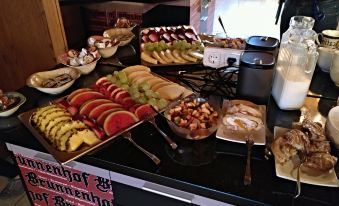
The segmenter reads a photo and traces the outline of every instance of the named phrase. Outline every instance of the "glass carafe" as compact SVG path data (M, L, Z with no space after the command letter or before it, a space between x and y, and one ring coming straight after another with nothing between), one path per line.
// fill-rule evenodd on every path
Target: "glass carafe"
M282 35L282 39L278 56L272 90L272 94L276 102L280 109L291 110L300 109L303 104L309 88L318 57L317 47L315 41L317 34L312 28L314 24L314 18L299 16L297 17L292 17L290 24L290 28Z

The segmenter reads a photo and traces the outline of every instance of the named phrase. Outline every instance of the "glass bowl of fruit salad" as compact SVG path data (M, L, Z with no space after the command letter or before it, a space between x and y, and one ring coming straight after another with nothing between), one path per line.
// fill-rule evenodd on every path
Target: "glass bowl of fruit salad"
M220 107L211 101L199 97L191 96L181 100L171 103L165 111L164 114L167 119L169 126L175 134L179 136L187 139L196 140L200 140L208 137L216 131L221 121Z

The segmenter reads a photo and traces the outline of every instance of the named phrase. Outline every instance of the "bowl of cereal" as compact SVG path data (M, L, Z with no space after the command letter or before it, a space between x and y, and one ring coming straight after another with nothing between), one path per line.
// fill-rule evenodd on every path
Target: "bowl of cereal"
M221 119L220 116L220 108L210 101L206 99L198 97L189 97L182 100L177 101L169 105L164 114L167 120L169 126L175 134L186 139L196 140L200 140L208 137L217 130L219 124Z

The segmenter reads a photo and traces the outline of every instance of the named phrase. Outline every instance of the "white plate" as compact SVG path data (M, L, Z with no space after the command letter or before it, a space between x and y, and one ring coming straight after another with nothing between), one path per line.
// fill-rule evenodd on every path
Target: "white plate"
M38 90L46 93L56 95L54 94L59 94L66 90L67 89L72 86L76 79L80 77L81 73L77 69L69 67L66 67L57 69L54 70L41 72L35 73L29 76L26 81L26 85L30 87L32 87L38 89ZM59 87L53 88L49 88L43 87L41 86L43 82L49 78L52 78L62 74L68 74L71 76L72 80L69 82Z
M236 131L228 129L223 123L220 123L219 127L215 136L219 139L233 142L245 144L246 142L246 136L250 134L252 134L254 138L254 145L265 145L266 141L265 133L266 123L266 106L262 105L257 105L262 114L263 118L264 125L263 126L260 130L252 132L242 131ZM226 100L223 104L223 110L222 108L223 113L225 113L227 105ZM253 103L247 101L241 100L233 100L230 102L235 101L240 102L249 103L253 105Z
M320 176L311 176L306 174L301 171L300 176L300 181L303 183L322 186L335 187L339 187L339 182L335 173L334 168L327 173ZM293 168L293 164L291 160L282 165L280 164L275 160L276 175L279 177L290 180L295 181L296 181L297 173L297 168ZM274 138L279 136L289 130L289 129L275 126L274 131Z

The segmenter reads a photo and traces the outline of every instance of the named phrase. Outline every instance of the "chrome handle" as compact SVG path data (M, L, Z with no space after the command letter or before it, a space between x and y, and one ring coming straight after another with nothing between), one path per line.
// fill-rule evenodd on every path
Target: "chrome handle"
M253 136L251 135L246 137L247 153L246 165L244 179L244 185L250 185L251 183L252 178L251 175L251 157L252 147L254 143Z
M153 183L147 182L143 185L142 189L146 191L147 191L164 196L171 198L188 203L192 203L193 198L194 200L194 195L190 193L185 192L172 188L160 185Z
M159 165L161 161L160 160L160 159L153 154L149 152L140 146L135 142L134 141L131 137L131 133L130 132L126 132L122 134L123 137L128 140L136 147L150 158L151 158L153 162L157 165Z
M175 150L177 148L177 144L165 133L159 128L155 121L154 117L152 116L151 116L147 118L147 121L151 123L157 130L166 140L170 145L173 150Z

